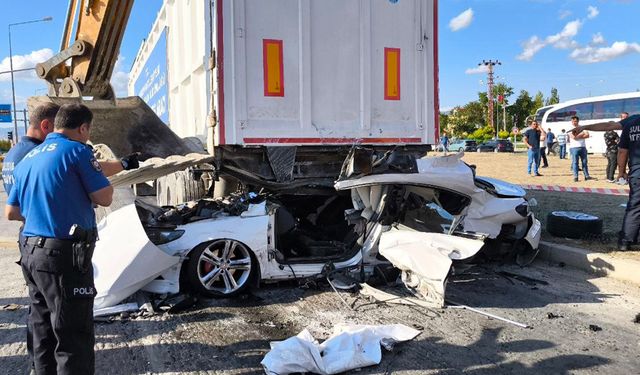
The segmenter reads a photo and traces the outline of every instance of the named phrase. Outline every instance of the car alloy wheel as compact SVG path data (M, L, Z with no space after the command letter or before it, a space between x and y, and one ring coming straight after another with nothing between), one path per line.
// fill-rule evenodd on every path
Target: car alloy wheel
M220 239L193 250L188 266L187 275L190 284L203 294L211 296L231 296L239 294L248 287L256 269L254 257L248 247L237 241L229 239Z

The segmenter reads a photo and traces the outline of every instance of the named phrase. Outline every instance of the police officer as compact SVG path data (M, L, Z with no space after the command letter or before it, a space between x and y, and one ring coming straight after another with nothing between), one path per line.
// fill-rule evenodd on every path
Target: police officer
M24 220L23 239L21 244L22 268L29 289L30 305L29 319L33 332L33 347L36 374L94 374L94 354L93 301L95 291L91 258L95 237L96 226L93 204L109 206L112 200L113 188L103 173L100 165L87 145L93 115L86 106L79 104L66 104L59 109L54 122L55 130L46 137L45 141L27 154L14 171L15 182L8 199L5 213L8 220ZM74 225L84 229L90 235L82 242L73 239L69 232Z
M640 229L640 114L636 114L631 116L624 118L617 122L603 122L589 125L579 126L573 129L574 134L578 134L581 130L605 131L612 130L622 130L618 147L617 165L619 173L618 177L627 179L630 187L630 192L621 230L618 241L618 250L623 251L629 250L630 245L637 243ZM629 167L628 173L626 172L627 162Z
M24 157L28 153L34 148L42 143L46 136L53 131L54 125L54 119L60 106L53 103L47 103L38 107L30 113L29 123L30 123L25 136L21 137L20 141L14 146L7 153L3 162L2 175L5 192L9 194L13 185L13 171L15 167Z
M33 149L39 145L45 140L46 136L54 130L54 120L60 106L54 103L50 102L41 105L36 108L30 113L29 122L29 126L26 133L15 146L10 149L3 162L2 175L5 192L9 195L14 183L13 171L22 159ZM134 153L120 160L104 161L99 162L106 177L108 177L126 169L133 169L139 167L138 154ZM32 339L30 325L27 323L27 348L29 360L33 367Z
M54 119L60 107L56 104L49 102L39 106L30 114L29 121L29 126L26 133L15 146L11 148L5 156L2 169L2 175L5 192L9 195L14 182L13 171L18 164L24 157L28 153L43 142L47 135L54 130ZM119 160L100 161L101 168L107 177L118 173L123 170L127 170L139 168L138 153L134 153Z

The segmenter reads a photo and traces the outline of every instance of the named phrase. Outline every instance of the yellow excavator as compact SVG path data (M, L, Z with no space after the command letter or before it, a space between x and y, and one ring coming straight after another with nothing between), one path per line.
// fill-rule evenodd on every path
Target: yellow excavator
M135 152L140 152L143 160L152 157L167 157L171 155L185 155L191 151L187 145L161 121L146 103L138 96L117 99L110 82L134 0L70 0L60 50L56 55L44 62L37 64L36 72L39 77L47 81L49 95L29 98L28 105L30 110L44 102L51 101L60 104L71 102L81 102L91 108L94 114L91 141L108 145L116 156L120 157Z

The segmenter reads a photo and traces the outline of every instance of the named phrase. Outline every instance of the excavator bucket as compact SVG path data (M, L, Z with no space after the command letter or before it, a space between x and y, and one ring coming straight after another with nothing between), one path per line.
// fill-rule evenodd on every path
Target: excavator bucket
M122 157L134 152L141 152L140 160L145 160L152 157L165 158L172 155L186 155L194 151L164 123L140 97L136 96L118 99L114 102L109 100L90 100L84 101L77 98L61 98L45 96L38 96L28 98L28 107L30 111L43 103L52 102L61 105L69 103L82 103L91 109L94 115L91 130L91 142L95 144L102 143L110 147L116 157Z

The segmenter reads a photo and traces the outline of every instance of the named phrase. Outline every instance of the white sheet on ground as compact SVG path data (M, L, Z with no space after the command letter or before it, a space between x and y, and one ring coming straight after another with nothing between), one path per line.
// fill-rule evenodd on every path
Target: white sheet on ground
M415 290L435 307L444 307L445 284L453 260L462 260L470 258L480 250L484 243L483 241L438 233L426 233L400 228L393 228L381 235L379 246L379 252L395 266L402 271L402 280L409 288Z
M354 325L339 325L335 327L333 335L320 345L306 329L297 335L281 342L271 343L271 350L261 362L267 374L287 374L299 372L310 372L320 374L333 374L364 367L379 364L382 358L381 341L390 339L396 342L408 341L416 337L421 332L404 325L397 324L395 325L376 326Z
M93 258L94 278L97 293L94 305L94 310L116 305L143 287L169 268L179 263L180 258L176 256L171 256L160 250L149 240L139 219L135 205L131 204L113 212L98 225L100 239L97 243Z

